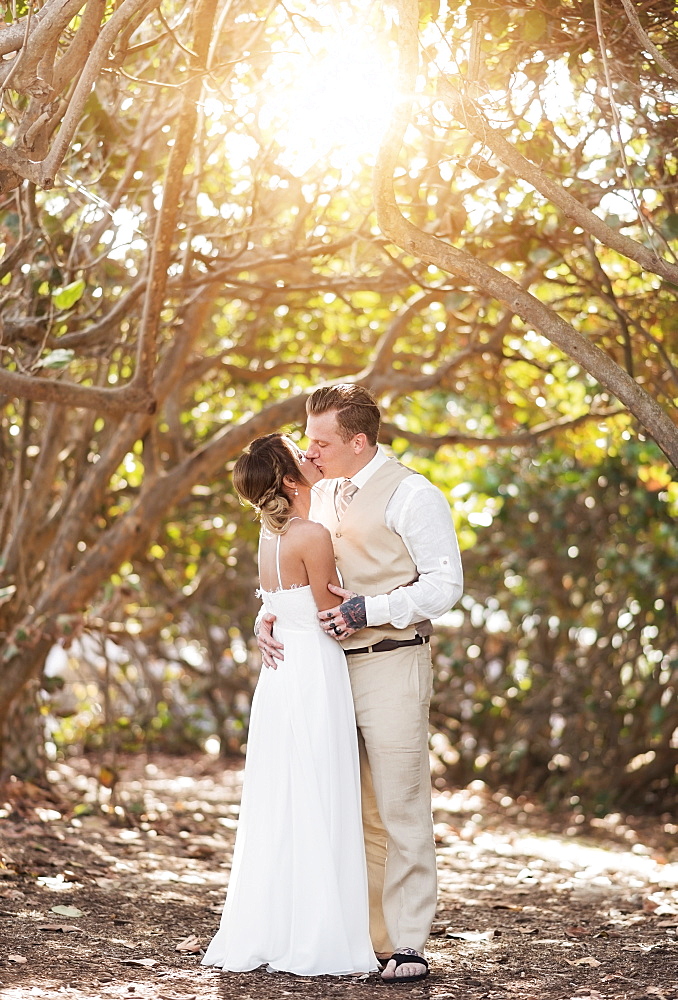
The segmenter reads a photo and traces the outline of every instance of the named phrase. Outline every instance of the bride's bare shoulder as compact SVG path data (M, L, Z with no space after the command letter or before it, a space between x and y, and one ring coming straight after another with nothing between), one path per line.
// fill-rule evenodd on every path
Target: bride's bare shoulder
M294 537L304 544L309 544L316 540L331 538L329 530L320 522L309 519L303 519L299 518L291 522L289 528L290 536L294 535Z

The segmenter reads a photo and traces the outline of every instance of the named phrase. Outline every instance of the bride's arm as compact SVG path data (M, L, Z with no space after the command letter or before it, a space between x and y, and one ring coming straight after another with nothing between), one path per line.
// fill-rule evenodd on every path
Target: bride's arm
M328 584L338 585L339 583L330 533L325 527L318 523L309 521L304 525L303 538L303 548L300 554L309 580L314 600L319 611L327 610L336 604L336 597L328 589Z

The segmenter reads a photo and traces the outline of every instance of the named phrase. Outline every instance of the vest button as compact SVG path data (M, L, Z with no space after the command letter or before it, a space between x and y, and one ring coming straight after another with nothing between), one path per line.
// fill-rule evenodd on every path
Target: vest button
M335 535L335 537L339 538L342 537L340 532L336 532Z

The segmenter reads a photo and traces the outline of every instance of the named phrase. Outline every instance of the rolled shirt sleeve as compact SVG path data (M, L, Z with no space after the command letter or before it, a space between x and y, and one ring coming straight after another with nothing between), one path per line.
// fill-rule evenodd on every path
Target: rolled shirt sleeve
M416 474L404 480L397 488L386 509L386 526L401 537L417 569L418 579L410 585L398 588L389 594L366 598L367 626L376 626L389 623L398 628L405 628L419 621L437 618L451 609L463 593L463 574L458 543L449 505L443 493L423 476Z

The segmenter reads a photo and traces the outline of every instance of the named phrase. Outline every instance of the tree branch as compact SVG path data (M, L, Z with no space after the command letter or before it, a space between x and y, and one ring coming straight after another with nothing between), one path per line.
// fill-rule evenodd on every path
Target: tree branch
M560 316L522 288L517 282L467 253L420 230L403 216L396 202L393 186L393 179L405 131L408 126L418 67L417 0L397 0L400 18L399 35L400 60L399 75L404 95L395 111L392 123L379 152L374 174L374 197L379 225L386 236L399 246L428 263L460 277L502 302L591 374L623 402L654 438L671 462L678 468L678 429L659 404L604 352L585 338ZM463 108L470 102L462 102Z
M369 379L386 373L390 365L393 347L397 339L405 333L412 319L432 302L436 301L444 292L437 290L427 291L409 303L406 309L397 316L383 335L376 346L372 361L365 371L365 378Z
M518 176L527 181L576 223L605 245L637 263L644 269L678 284L678 266L660 257L657 253L609 226L560 185L550 180L541 169L532 163L510 144L497 130L493 129L474 103L456 89L446 80L442 80L439 87L440 95L457 119L474 137L478 139Z
M96 40L106 8L106 0L89 0L77 31L67 50L57 62L54 71L53 85L56 92L61 93L66 86L79 70L84 63Z
M676 82L678 82L678 67L665 58L661 52L652 42L640 23L637 13L631 0L622 0L622 2L630 24L642 46L651 54L659 66Z
M50 190L53 186L55 177L71 144L88 98L99 74L107 59L108 54L122 27L143 8L152 6L154 0L122 0L116 11L101 29L81 74L61 125L51 149L43 161L40 172L40 183L43 188Z
M75 383L25 375L0 369L0 392L4 393L10 398L20 398L99 410L103 412L119 412L125 410L142 413L154 413L155 404L150 394L133 381L124 386L109 388L79 385Z
M625 413L625 409L617 408L583 414L575 418L565 416L536 425L526 430L489 437L469 434L462 432L453 432L443 435L428 435L411 432L392 423L382 423L380 439L390 444L395 439L400 438L427 450L434 451L445 445L467 445L471 447L481 446L496 449L503 447L519 446L528 447L542 437L565 430L573 429L585 423L603 420Z
M171 258L172 243L174 239L185 168L193 141L198 117L198 102L202 87L202 76L195 76L184 88L182 106L177 125L174 144L171 149L164 188L162 205L157 217L153 241L149 276L143 310L137 358L137 375L145 385L150 387L156 356L157 331L167 283L167 273ZM195 69L205 65L208 54L212 28L216 14L217 0L199 0L194 13L194 34Z

